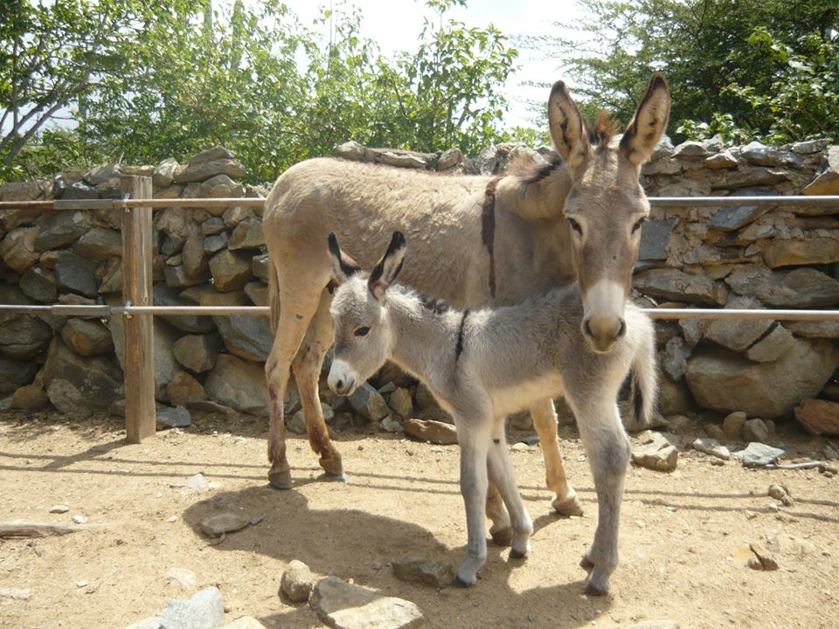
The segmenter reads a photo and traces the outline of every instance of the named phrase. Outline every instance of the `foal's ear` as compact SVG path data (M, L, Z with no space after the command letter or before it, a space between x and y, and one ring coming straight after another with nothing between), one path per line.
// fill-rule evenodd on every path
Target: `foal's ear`
M620 142L620 151L632 164L639 166L647 162L665 131L668 123L671 103L671 98L668 84L663 74L659 73L654 73L649 83L647 91Z
M331 232L328 237L328 246L333 266L333 278L337 283L342 284L355 274L361 270L357 263L349 256L341 251L336 235Z
M386 290L395 280L401 270L404 258L406 248L405 239L400 231L394 232L389 246L383 257L379 261L373 269L369 278L368 283L369 290L377 300L381 300L384 296Z
M574 103L564 82L557 80L552 89L548 103L548 117L550 134L556 149L567 163L573 168L578 167L585 159L589 152L589 144L583 121L579 111Z

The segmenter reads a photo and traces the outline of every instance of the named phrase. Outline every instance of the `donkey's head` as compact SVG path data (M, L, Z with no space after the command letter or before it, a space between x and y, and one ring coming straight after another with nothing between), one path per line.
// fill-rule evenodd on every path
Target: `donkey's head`
M333 263L333 278L339 285L332 302L330 311L332 316L335 336L334 356L328 377L328 385L338 395L349 395L384 365L390 352L392 337L386 313L386 291L401 270L405 252L405 239L400 231L393 234L391 242L386 252L368 275L347 255L341 251L335 234L330 234L328 244Z
M639 181L641 165L649 160L667 125L670 108L670 94L666 79L660 74L654 74L630 124L619 141L614 136L613 123L602 113L594 129L588 131L564 83L559 81L553 86L548 105L548 117L553 143L568 165L572 184L563 209L572 234L576 271L584 308L582 331L594 351L607 352L625 332L624 309L631 287L632 271L638 256L641 226L649 213L649 204Z

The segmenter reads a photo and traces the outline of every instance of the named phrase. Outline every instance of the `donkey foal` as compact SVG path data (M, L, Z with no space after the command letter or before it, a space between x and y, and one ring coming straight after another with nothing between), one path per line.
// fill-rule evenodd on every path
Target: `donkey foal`
M461 450L461 489L466 509L468 538L467 555L458 570L458 581L473 586L486 557L484 515L489 479L496 485L507 508L512 529L512 558L526 557L533 525L519 494L505 439L504 418L540 400L564 395L574 411L593 474L599 506L598 523L593 543L582 561L590 570L585 591L596 595L608 592L609 577L616 567L620 502L629 458L629 444L618 413L616 396L631 367L635 369L633 387L638 414L646 419L651 415L656 388L653 327L651 321L630 303L626 307L624 331L608 352L594 352L582 333L583 305L576 285L543 293L517 305L471 312L427 307L420 295L400 285L392 285L402 266L405 250L404 236L396 231L386 252L368 276L341 250L334 234L328 237L334 276L339 285L331 305L336 344L328 384L339 395L349 395L389 359L422 381L454 418Z

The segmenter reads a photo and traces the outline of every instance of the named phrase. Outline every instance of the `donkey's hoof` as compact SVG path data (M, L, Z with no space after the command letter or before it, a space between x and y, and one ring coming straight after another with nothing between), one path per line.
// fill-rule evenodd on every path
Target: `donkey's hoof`
M292 481L289 469L284 471L270 471L268 477L270 486L275 489L284 490L289 490L292 486Z
M342 462L340 458L320 458L318 462L327 475L334 477L344 477Z
M454 580L452 581L452 585L457 587L466 588L473 587L476 583L478 579L464 579L459 576L455 576Z
M490 528L490 534L494 544L501 547L511 546L513 532L512 528L510 526L494 531Z
M568 517L573 516L583 516L583 510L575 493L572 493L570 496L563 498L558 497L552 501L552 505L557 514Z
M580 567L584 568L586 570L591 570L595 566L594 562L590 559L588 555L583 555L579 563Z
M347 476L342 473L338 475L333 475L328 473L324 473L319 479L329 482L339 482L343 484L349 484L349 480Z

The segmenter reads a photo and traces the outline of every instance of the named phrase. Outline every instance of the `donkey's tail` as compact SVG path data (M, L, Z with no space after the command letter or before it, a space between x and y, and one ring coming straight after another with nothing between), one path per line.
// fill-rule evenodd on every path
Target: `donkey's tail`
M630 392L630 401L636 421L645 424L650 424L656 407L658 388L658 371L656 362L655 339L655 333L652 321L645 317L647 325L643 326L643 334L634 357L632 367L632 382Z
M280 314L279 283L277 271L274 262L269 255L268 263L269 271L269 283L268 302L270 309L270 323L273 335L276 336L279 324Z

